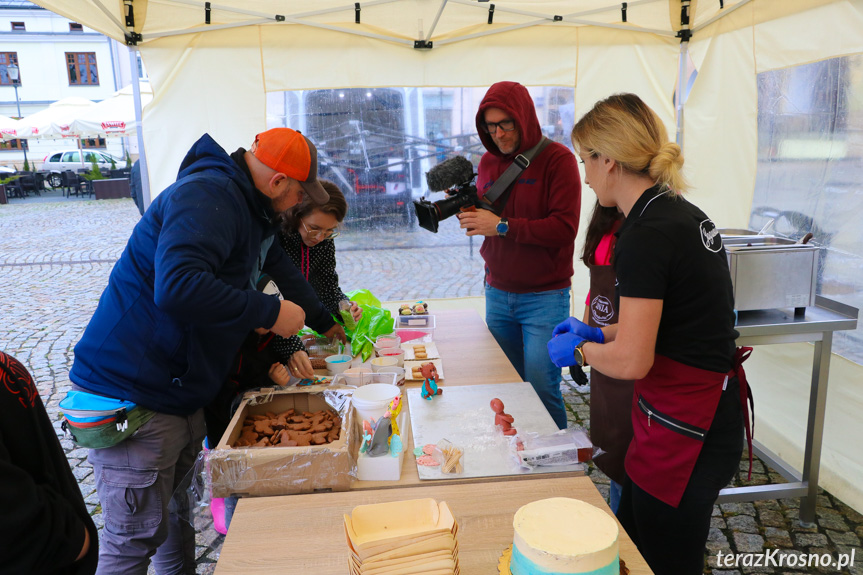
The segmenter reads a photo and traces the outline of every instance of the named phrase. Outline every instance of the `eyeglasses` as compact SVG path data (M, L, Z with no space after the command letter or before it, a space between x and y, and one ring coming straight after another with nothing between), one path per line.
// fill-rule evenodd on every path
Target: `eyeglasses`
M505 132L512 132L515 128L515 121L511 119L507 119L499 122L486 122L480 125L486 133L490 133L492 134L496 133L498 128Z
M309 229L301 219L301 224L302 224L306 232L310 238L316 240L320 238L327 239L332 239L340 235L339 229L333 229L325 230L315 227Z

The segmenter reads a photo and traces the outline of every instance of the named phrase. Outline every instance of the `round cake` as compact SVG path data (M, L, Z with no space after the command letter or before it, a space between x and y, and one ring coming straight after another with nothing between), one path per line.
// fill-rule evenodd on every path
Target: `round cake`
M514 575L570 574L619 575L618 526L615 520L607 513L583 501L566 498L551 498L530 503L520 508L513 519L514 535L510 572Z

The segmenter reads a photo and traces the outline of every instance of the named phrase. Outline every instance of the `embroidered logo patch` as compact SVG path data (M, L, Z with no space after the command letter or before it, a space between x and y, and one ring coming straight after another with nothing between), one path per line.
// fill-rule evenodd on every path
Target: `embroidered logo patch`
M700 223L700 234L703 245L711 252L718 252L722 247L721 237L718 230L710 219L706 219Z
M591 300L591 315L595 323L604 326L608 325L614 314L614 310L612 302L604 296L598 295Z

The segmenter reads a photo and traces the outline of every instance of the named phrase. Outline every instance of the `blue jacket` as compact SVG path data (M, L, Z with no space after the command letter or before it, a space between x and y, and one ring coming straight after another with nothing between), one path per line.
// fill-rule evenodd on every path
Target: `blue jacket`
M135 227L125 249L114 268L91 321L75 349L75 358L69 379L78 386L98 394L131 401L161 413L189 415L215 398L245 337L253 328L273 326L279 313L279 301L254 289L250 280L261 253L262 242L270 241L277 229L271 222L274 215L271 200L255 188L246 173L209 135L205 135L194 144L183 161L177 181L159 195ZM278 242L271 242L261 269L275 279L284 297L305 309L307 324L318 331L327 331L334 323L298 269L293 265Z

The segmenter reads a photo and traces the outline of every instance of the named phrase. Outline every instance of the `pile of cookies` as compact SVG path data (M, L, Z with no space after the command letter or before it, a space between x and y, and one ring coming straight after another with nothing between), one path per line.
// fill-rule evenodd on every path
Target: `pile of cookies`
M413 345L414 357L417 360L423 360L428 359L427 351L425 345L421 344Z
M260 447L273 446L286 447L322 445L338 440L340 435L341 419L337 414L328 410L298 413L292 408L277 414L269 412L263 415L248 416L243 423L241 435L231 447Z

